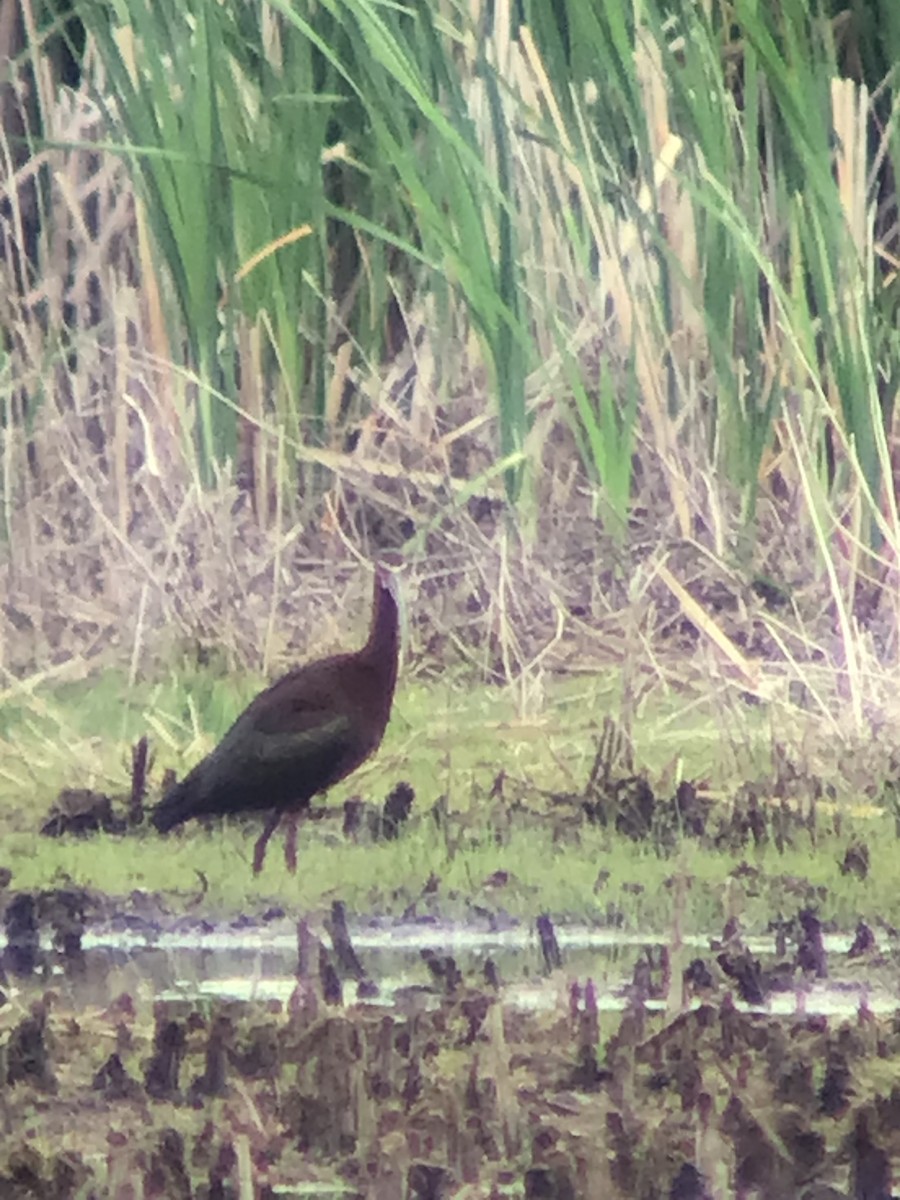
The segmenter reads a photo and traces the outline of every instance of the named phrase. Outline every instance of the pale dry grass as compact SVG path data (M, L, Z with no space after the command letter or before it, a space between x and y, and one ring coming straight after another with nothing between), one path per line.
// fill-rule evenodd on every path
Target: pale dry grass
M458 426L417 441L386 401L353 451L318 452L330 485L291 522L276 503L268 523L255 512L250 496L226 476L208 491L199 488L184 457L163 458L141 440L155 429L142 421L127 479L128 527L123 535L117 524L118 496L109 478L108 456L77 435L78 415L43 405L34 431L44 463L55 457L57 476L14 509L2 567L5 582L0 628L5 695L20 694L50 679L80 677L100 665L128 663L133 677L148 677L184 655L216 653L225 668L276 672L298 658L354 644L364 629L370 582L359 561L399 549L407 560L408 672L428 677L447 670L515 686L522 710L540 708L544 673L587 673L612 663L622 671L624 697L633 708L652 692L746 694L789 707L798 683L810 708L838 735L850 732L845 712L847 696L861 696L863 720L892 728L898 721L889 661L896 648L890 630L835 619L828 582L808 580L808 546L776 504L765 505L770 537L753 558L764 575L768 561L785 592L768 608L733 555L737 536L724 510L721 482L696 472L696 537L681 539L660 481L643 476L628 535L622 544L602 532L593 513L595 501L563 422L546 419L532 536L510 517L497 481L473 487L467 461L484 462L492 454L490 421L472 435L452 436L468 425L481 398L472 393L457 401ZM113 396L97 391L96 409L113 409Z

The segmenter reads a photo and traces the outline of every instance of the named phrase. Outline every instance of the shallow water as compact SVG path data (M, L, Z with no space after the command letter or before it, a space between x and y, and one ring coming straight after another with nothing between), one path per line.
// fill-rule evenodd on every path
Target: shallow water
M516 925L499 929L429 921L402 923L373 922L350 925L351 941L378 993L365 1002L391 1007L436 1002L437 993L422 950L452 956L465 981L482 987L485 964L490 960L504 984L504 1003L517 1008L539 1010L566 1003L571 985L594 981L599 1011L619 1011L628 1006L634 967L639 958L669 944L668 938L574 925L554 928L564 965L549 975L545 970L538 936L534 926ZM54 980L65 976L75 999L102 1004L129 984L141 983L160 999L208 998L288 1002L297 985L298 933L291 921L285 919L238 928L182 925L176 928L128 930L93 928L83 938L84 960L76 973L54 967ZM799 978L791 990L775 992L756 1008L737 1002L745 1010L782 1014L850 1016L863 1006L874 1013L892 1013L898 1006L900 974L895 966L888 972L898 978L879 978L846 958L853 937L845 934L823 935L829 966L829 979ZM714 958L715 936L685 936L678 954L679 971L694 958ZM764 961L774 961L773 937L745 937L745 947ZM357 1000L357 984L351 980L344 982L344 1002ZM665 1010L665 1000L648 1000L647 1009ZM322 927L313 931L328 946L328 935ZM879 950L889 954L891 946L883 936Z

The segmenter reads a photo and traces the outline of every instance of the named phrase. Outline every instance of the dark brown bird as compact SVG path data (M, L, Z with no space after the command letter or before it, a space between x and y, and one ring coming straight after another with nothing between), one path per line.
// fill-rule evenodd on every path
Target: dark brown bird
M152 824L163 833L192 818L252 812L271 812L254 852L253 873L261 871L267 843L285 814L289 819L285 852L287 864L292 873L296 870L296 818L315 795L331 787L361 765L380 745L390 714L397 676L399 651L399 616L396 577L383 566L376 567L373 609L369 638L359 652L336 655L293 669L257 696L240 715L211 754L169 790L151 816Z

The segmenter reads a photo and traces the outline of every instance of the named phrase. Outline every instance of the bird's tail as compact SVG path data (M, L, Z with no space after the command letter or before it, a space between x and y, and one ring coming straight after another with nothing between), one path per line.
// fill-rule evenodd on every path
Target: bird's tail
M158 832L164 833L197 815L196 783L189 775L185 780L172 786L153 811L150 818L151 822Z

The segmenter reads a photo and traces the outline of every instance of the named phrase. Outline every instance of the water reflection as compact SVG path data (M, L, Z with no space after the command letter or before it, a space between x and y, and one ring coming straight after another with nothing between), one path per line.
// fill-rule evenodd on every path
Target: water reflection
M350 924L349 933L367 972L366 1002L387 1006L426 1004L440 992L422 952L451 957L464 980L484 981L486 964L503 983L503 1003L520 1009L537 1010L558 1006L573 981L593 980L600 1012L626 1009L632 997L636 962L664 950L681 972L691 959L709 954L713 936L685 937L676 953L663 939L577 925L556 927L555 934L563 959L562 969L547 974L534 927L482 928L446 923ZM286 918L273 923L237 928L183 925L167 929L95 929L84 932L79 956L64 968L58 957L42 974L44 983L65 978L79 1002L102 1004L123 990L138 990L161 999L209 998L288 1002L297 986L298 930ZM892 1012L897 1006L897 988L874 980L867 971L865 979L841 979L841 965L853 940L847 935L825 934L822 939L832 968L826 979L802 979L768 995L761 1005L741 1005L748 1010L781 1014L849 1015L863 1006L876 1013ZM751 954L772 958L773 937L746 937L742 943ZM359 999L355 980L344 982L344 1002L352 1003ZM648 1010L665 1010L667 998L650 996L643 998ZM326 927L315 932L327 944ZM42 950L50 949L42 937Z

